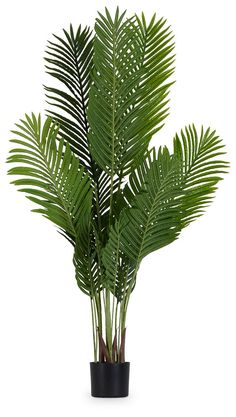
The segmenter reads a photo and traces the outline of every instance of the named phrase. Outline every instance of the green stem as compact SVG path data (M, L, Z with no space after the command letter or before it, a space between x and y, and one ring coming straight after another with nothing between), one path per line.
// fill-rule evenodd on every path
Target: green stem
M117 311L117 299L113 293L113 297L112 312L112 330L114 327L114 335L116 331Z
M122 306L120 316L120 339L126 326L126 322L127 312L129 302L132 289L133 285L135 281L138 268L139 267L136 267L127 292L124 296L122 302Z
M117 330L117 326L118 312L118 306L119 302L116 300L116 304L115 315L115 333Z
M95 292L95 297L94 295L95 301L95 306L97 314L97 327L98 327L100 332L102 332L102 312L101 305L100 292L99 294Z
M121 342L122 334L125 324L125 298L123 298L123 299L120 306L120 310L119 325L119 350L121 346Z
M96 358L98 361L98 351L99 345L98 334L97 330L99 325L99 315L98 310L96 304L96 300L94 297L93 304L94 308L95 322L95 332L96 348Z
M113 292L112 297L112 307L111 322L111 328L113 332L114 322L115 306L115 297Z
M124 292L122 300L120 304L120 308L119 327L119 350L121 346L121 342L122 334L125 328L126 324L126 316L128 304L130 294L131 290L130 291L130 285L127 292L126 293L126 289L128 274L128 268L127 268L125 276L124 287ZM133 280L133 278L131 281L132 284ZM128 300L127 297L127 293L128 295Z
M94 357L94 362L97 362L97 346L96 329L96 320L94 312L94 308L93 301L92 297L90 297L91 309L92 321L93 339Z
M112 328L110 306L110 292L107 288L106 291L106 300L105 313L106 331L106 340L107 348L111 359L112 355Z

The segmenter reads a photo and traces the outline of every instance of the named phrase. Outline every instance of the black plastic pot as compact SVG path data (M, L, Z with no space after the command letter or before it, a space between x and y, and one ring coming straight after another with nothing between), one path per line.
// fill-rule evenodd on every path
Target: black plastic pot
M129 376L130 364L129 362L119 363L100 363L90 362L91 384L91 395L94 397L124 397L128 396L129 392Z

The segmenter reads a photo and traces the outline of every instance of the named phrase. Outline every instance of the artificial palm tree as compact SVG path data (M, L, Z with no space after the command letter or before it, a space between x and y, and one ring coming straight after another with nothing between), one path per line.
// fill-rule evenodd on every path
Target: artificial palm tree
M95 368L118 369L124 368L127 376L129 363L125 361L125 338L127 310L131 294L135 286L140 263L145 256L177 239L182 229L204 213L205 208L212 200L222 173L226 172L228 164L220 158L224 154L222 141L211 128L197 130L194 125L187 126L173 139L173 149L169 150L165 147L149 149L150 139L161 129L168 114L168 96L173 80L169 80L174 71L174 45L172 31L163 18L156 19L155 14L148 24L144 15L127 18L117 10L113 19L106 8L104 15L99 13L93 33L88 27L74 30L72 26L60 37L55 35L52 41L48 42L46 53L46 71L58 82L53 86L45 86L48 108L46 121L42 122L40 116L28 115L17 124L12 141L17 147L10 151L8 162L16 164L7 174L21 176L12 182L37 206L32 211L40 213L56 225L60 233L72 244L74 253L75 276L79 287L89 298L91 305L93 337L94 361L91 365L91 371L96 372ZM128 395L127 383L124 391L108 391L112 384L111 379L105 388L92 386L92 395ZM111 373L104 378L112 378Z

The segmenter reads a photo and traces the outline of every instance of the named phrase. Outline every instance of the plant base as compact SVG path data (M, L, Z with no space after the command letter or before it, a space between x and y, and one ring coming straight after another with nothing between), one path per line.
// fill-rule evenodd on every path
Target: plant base
M119 363L108 363L90 362L91 386L91 395L94 397L124 397L128 396L129 392L129 374L130 364L129 362Z

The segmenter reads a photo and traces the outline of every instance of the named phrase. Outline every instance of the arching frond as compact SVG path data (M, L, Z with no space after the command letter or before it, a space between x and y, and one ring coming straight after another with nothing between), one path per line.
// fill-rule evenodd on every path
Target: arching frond
M126 136L132 135L132 142L136 141L138 146L143 140L149 144L151 137L163 127L165 119L168 115L169 110L168 105L169 100L168 98L169 90L174 81L166 82L174 72L174 67L173 67L175 55L173 54L174 46L173 35L170 26L167 26L166 19L162 18L156 21L156 15L154 14L149 24L146 21L144 14L140 18L136 16L141 52L140 67L142 73L135 96L133 98L134 104L125 119L125 124L128 126ZM140 154L143 154L142 147Z
M139 182L142 182L142 186L131 202L131 207L121 212L121 217L120 221L121 227L121 245L122 249L127 256L139 264L143 257L151 252L160 248L172 242L178 237L179 229L179 211L174 199L179 194L179 186L176 182L176 178L178 174L178 162L171 156L166 148L159 151L157 160L152 162L143 179L139 178ZM136 176L141 172L137 169ZM135 195L135 189L133 191Z
M92 194L90 178L77 158L72 152L68 143L65 143L62 139L57 144L58 127L49 117L41 128L40 114L37 119L33 113L31 117L27 115L25 120L21 120L20 124L16 124L17 130L12 131L16 137L10 141L19 146L11 150L10 155L7 161L18 165L9 170L8 174L22 177L11 182L19 187L19 191L24 192L29 199L42 207L31 211L42 213L47 218L56 224L65 235L74 243L78 234L82 223L90 216L91 210L91 202Z
M91 87L89 100L88 115L91 131L89 136L92 154L102 169L113 175L119 172L122 167L120 165L120 158L122 157L121 132L118 128L118 125L129 108L128 101L133 90L137 85L140 75L137 71L141 54L136 35L137 31L133 23L133 19L125 20L124 13L120 15L118 8L113 21L108 11L106 9L106 16L100 15L96 20L95 29L94 52L94 62L95 68L93 72L93 84Z
M225 145L222 143L222 139L214 131L209 128L205 130L201 128L200 137L194 125L190 125L180 132L180 136L176 135L174 139L174 153L180 161L182 166L180 181L183 193L181 197L180 214L182 227L186 226L205 212L205 208L213 201L214 194L217 189L217 183L223 179L222 174L227 173L229 164L221 158L225 154L224 149Z
M95 29L93 86L91 86L88 113L91 130L89 137L91 145L91 152L101 168L111 175L129 173L137 155L145 152L152 136L160 127L163 120L167 116L166 99L170 84L163 84L173 71L172 65L174 57L170 55L173 48L172 37L169 28L165 28L165 21L161 20L156 23L154 17L147 27L144 18L140 20L135 17L125 21L124 14L120 15L118 8L113 21L107 10L105 16L101 15L96 21ZM154 47L154 54L150 53Z
M87 117L88 95L91 82L91 72L93 64L93 41L91 31L87 26L83 30L80 25L75 32L71 24L68 32L64 29L64 37L54 36L55 42L49 41L46 51L46 72L55 78L62 84L63 88L45 86L47 100L50 105L48 112L60 125L60 132L62 137L70 143L72 149L79 157L81 163L84 164L90 173L97 168L92 166L91 155L90 155L87 137L89 127Z
M131 207L122 211L120 221L121 227L120 236L120 244L124 253L139 264L142 258L151 252L160 248L170 243L177 238L182 228L203 214L205 208L212 200L218 182L222 179L221 174L227 172L228 163L217 157L224 155L222 141L211 129L202 130L199 138L194 125L185 128L180 137L176 135L174 142L174 155L169 154L167 148L160 149L156 161L149 158L150 154L132 174L130 180L130 194L132 193L130 200Z

